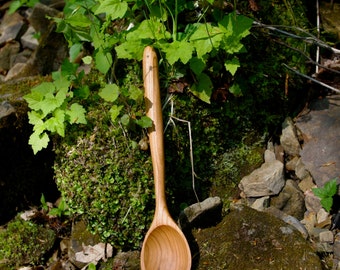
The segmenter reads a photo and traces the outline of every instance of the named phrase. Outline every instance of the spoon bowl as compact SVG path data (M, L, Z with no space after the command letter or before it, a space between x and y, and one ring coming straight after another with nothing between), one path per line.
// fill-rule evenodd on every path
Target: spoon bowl
M145 48L143 56L143 73L145 93L146 113L148 117L152 120L153 124L148 130L153 169L155 188L156 207L153 221L145 237L142 248L141 255L141 270L190 270L191 266L191 252L187 241L183 233L171 217L167 208L165 194L165 179L164 156L163 133L163 125L158 72L158 63L157 56L153 48L149 46Z

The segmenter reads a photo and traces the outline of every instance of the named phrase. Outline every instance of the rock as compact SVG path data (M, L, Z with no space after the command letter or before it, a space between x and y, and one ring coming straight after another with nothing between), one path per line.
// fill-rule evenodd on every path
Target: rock
M31 26L29 26L29 27L25 33L21 38L21 43L23 47L24 48L28 48L32 50L34 50L38 47L39 43L37 39L37 38L34 37L34 33L35 35L36 33L35 29Z
M300 117L296 120L297 127L303 132L305 139L302 149L300 152L302 162L304 163L307 170L309 171L318 187L322 187L325 183L334 178L338 179L338 185L340 182L340 166L336 166L340 163L339 147L340 143L340 95L334 95L332 96L328 96L322 99L314 100L309 107L310 110L308 114Z
M215 269L306 269L312 270L322 269L320 259L313 250L310 243L301 237L301 234L292 227L284 222L264 212L259 212L248 207L241 205L232 209L230 213L226 215L220 223L215 227L193 231L193 235L197 242L200 254L199 256L194 256L193 268L198 270Z
M5 82L11 80L20 78L21 77L26 76L29 75L24 72L27 68L27 64L25 63L17 63L10 69L4 80Z
M276 160L276 157L274 152L267 149L266 148L264 155L264 161L267 162L271 162Z
M301 180L298 185L300 189L303 192L307 192L305 191L310 190L315 187L316 187L312 177L311 177L309 173L308 172L308 176Z
M333 243L334 239L333 234L331 231L327 230L325 231L320 232L319 237L320 242L323 243Z
M303 224L307 231L310 236L313 234L314 228L317 222L316 215L316 213L307 211L305 214L304 218L305 219L301 220L301 224Z
M333 255L334 261L335 259L337 264L338 263L340 262L340 232L336 234L334 238L334 243L333 250L334 254Z
M253 171L250 175L243 177L240 182L239 187L244 193L248 197L257 197L270 195L274 195L278 194L281 190L285 183L283 173L284 165L279 161L275 160L275 161L263 163L261 167Z
M53 22L52 20L48 19L48 17L56 17L59 13L59 11L53 8L47 6L38 2L38 3L35 4L33 9L32 12L28 18L28 20L30 24L30 26L32 26L36 32L39 32L41 36L45 36L46 34L50 33Z
M205 227L209 226L216 225L216 223L220 221L221 217L222 203L221 199L218 197L210 197L202 202L193 204L186 208L180 213L179 220L180 227L185 230L189 224L194 227Z
M291 171L295 171L297 160L298 162L299 158L298 156L294 156L293 158L288 161L287 161L285 166L286 170Z
M258 211L264 211L264 209L268 207L270 203L270 198L269 196L265 196L260 198L259 198L254 201L251 206L251 208L252 208Z
M320 200L320 198L314 195L314 193L310 190L308 190L304 193L305 197L305 204L307 211L311 212L318 213L318 211L322 208Z
M140 252L138 251L130 251L128 252L120 252L114 257L113 262L113 263L109 265L111 266L110 269L120 269L139 270L140 268Z
M84 222L85 221L78 221L73 224L72 229L70 240L70 246L68 252L69 261L79 268L80 268L84 267L87 263L83 261L87 259L84 253L84 249L86 246L88 250L100 243L100 239L99 239L98 235L94 235L88 231Z
M330 216L328 212L325 209L321 208L317 213L317 223L320 224L326 221L329 221L330 220Z
M7 74L8 71L11 67L11 58L19 53L20 49L20 45L19 43L15 41L12 41L7 43L1 48L0 49L0 73L5 74Z
M3 101L0 105L0 120L5 117L10 115L16 112L16 109L7 101Z
M24 18L17 13L10 14L6 11L5 15L2 20L0 26L0 34L1 32L0 41L0 46L1 46L7 42L15 40L19 38L24 33L27 28L27 27L24 22Z
M265 212L271 214L277 218L278 218L289 224L299 231L304 238L305 239L307 239L309 235L308 236L308 232L301 222L294 217L286 214L286 213L283 212L274 207L270 207L266 209L265 208Z
M284 187L280 193L276 196L271 197L271 206L273 206L287 214L292 216L298 219L299 220L303 219L305 211L306 211L305 204L304 195L300 189L295 181L288 179Z
M295 174L299 179L303 179L307 177L309 174L309 173L306 169L306 168L301 159L302 158L299 158L296 163L295 170Z
M300 150L301 148L296 133L296 129L293 122L291 118L287 117L283 123L282 126L282 133L280 137L280 142L285 151L288 155L295 156L299 155Z

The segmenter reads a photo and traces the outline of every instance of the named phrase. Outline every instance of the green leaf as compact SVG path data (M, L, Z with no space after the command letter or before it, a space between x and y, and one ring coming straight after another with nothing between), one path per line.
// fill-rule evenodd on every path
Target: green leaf
M171 34L166 30L166 26L162 22L155 18L152 18L147 20L143 20L137 27L127 34L127 35L126 39L129 40L144 39L163 40L167 40L171 38Z
M115 47L115 50L117 54L117 57L121 59L134 59L138 61L142 60L143 56L143 51L146 46L151 44L151 40L130 40L125 42L120 45Z
M124 126L128 126L130 122L130 118L128 114L124 114L121 118L120 120L121 122Z
M238 58L234 57L234 58L230 60L226 60L224 65L225 65L226 70L230 72L232 76L234 76L238 68L240 67L240 63Z
M223 37L221 30L217 27L212 26L210 23L200 24L202 23L198 24L197 23L197 27L194 33L190 36L190 40L193 44L196 49L198 59L199 58L201 58L208 53L212 51L213 48L218 48Z
M166 58L170 65L172 65L179 60L184 64L186 64L192 57L192 55L194 48L190 43L184 40L180 41L175 41L166 45L161 48L166 54Z
M37 111L41 109L41 103L45 96L46 95L49 93L54 93L55 89L55 87L53 83L48 82L44 82L39 85L31 89L31 93L28 94L23 97L26 101L27 102L29 107L32 109Z
M29 139L29 143L32 147L34 154L35 154L44 148L47 148L49 140L49 138L47 134L45 132L41 134L39 134L35 132L33 132L30 137Z
M331 208L333 204L333 198L331 197L324 197L326 198L322 198L320 202L323 208L328 212L330 212Z
M66 23L74 27L78 27L85 28L90 26L92 22L91 21L88 17L83 14L76 12L71 16L67 18L64 19Z
M115 122L120 112L123 107L121 104L121 106L113 105L110 110L110 112L109 110L112 122Z
M61 109L57 109L53 114L53 116L46 120L44 124L45 125L45 129L53 133L55 132L61 136L64 137L65 135L65 126L64 122L65 118L65 111Z
M70 61L72 62L77 58L80 53L80 52L82 49L82 45L81 43L77 43L73 45L72 45L69 50Z
M203 71L205 67L205 63L204 62L201 58L194 57L190 59L190 67L193 72L197 75L200 75Z
M94 58L95 58L95 61L96 67L101 73L106 74L112 65L113 62L111 53L110 52L106 52L101 49L97 50L96 50Z
M212 92L213 85L209 77L209 76L204 73L202 73L197 77L198 83L193 85L190 90L193 94L203 101L210 104L210 99Z
M74 89L74 92L73 90L75 96L77 97L84 98L84 99L88 98L90 94L90 90L88 85L82 85L81 87Z
M110 19L113 20L119 18L123 18L126 13L128 9L128 5L127 1L115 0L104 0L103 2L102 0L99 6L95 12L95 14L106 13L107 16L110 16Z
M131 85L129 88L129 96L132 100L137 101L141 100L143 97L143 91L139 88L134 85Z
M83 106L77 103L73 103L70 107L70 109L66 111L66 113L69 117L69 121L72 125L73 123L80 124L87 124L86 115L85 117L86 111L83 107Z
M333 197L337 192L337 184L336 179L333 179L331 180L326 183L325 184L323 188L325 193L328 194L329 197Z
M150 118L146 116L142 116L141 119L137 119L136 122L137 124L143 128L145 128L152 127L152 123L153 123L151 119Z
M229 88L229 92L236 96L242 96L242 91L240 85L237 83L235 83Z
M219 27L224 34L223 37L223 45L226 52L231 54L239 52L243 49L243 45L240 40L250 34L250 30L253 22L253 20L245 16L241 15L237 15L236 12L232 12L223 18L219 23Z
M99 91L99 96L103 98L106 101L110 102L114 102L118 97L120 93L119 91L119 87L115 84L106 84L106 86Z
M90 56L86 56L82 58L82 61L85 63L83 64L88 64L88 65L92 63L93 58Z
M313 188L312 190L315 196L319 197L320 199L327 198L328 196L328 195L324 190L323 188Z

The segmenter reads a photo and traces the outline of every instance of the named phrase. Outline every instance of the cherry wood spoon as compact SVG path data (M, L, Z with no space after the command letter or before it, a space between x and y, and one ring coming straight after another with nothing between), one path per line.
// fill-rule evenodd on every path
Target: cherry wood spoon
M143 56L143 73L145 93L146 111L147 116L153 121L153 126L148 130L153 169L155 189L156 207L154 217L151 225L145 237L142 248L141 255L141 270L190 270L191 266L191 252L187 241L183 233L171 217L167 208L165 194L165 177L164 158L163 127L162 112L160 94L158 72L158 63L157 56L153 48L149 46L145 48Z

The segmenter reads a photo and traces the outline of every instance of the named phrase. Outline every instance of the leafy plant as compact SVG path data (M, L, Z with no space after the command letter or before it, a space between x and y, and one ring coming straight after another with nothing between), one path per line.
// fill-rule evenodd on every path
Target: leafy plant
M14 0L10 2L9 13L11 14L13 13L21 7L25 6L28 7L33 7L37 2L38 4L39 0Z
M62 198L59 203L57 207L50 210L48 214L52 216L56 216L60 218L63 216L67 216L70 215L70 212L66 203L64 199L65 198Z
M320 188L313 188L312 190L315 195L321 199L321 204L324 209L329 213L333 204L333 197L337 192L337 183L336 179L333 179L329 181L322 187Z
M29 142L33 149L34 153L36 153L42 149L47 147L49 140L48 132L56 133L63 137L65 134L65 127L66 123L75 124L86 124L85 110L82 105L76 102L76 98L88 97L89 90L86 85L78 85L84 75L84 72L76 73L78 65L70 63L68 60L65 60L60 71L52 73L53 82L44 82L37 86L31 89L31 93L23 96L31 110L28 114L30 124L34 125L33 132L30 137Z

